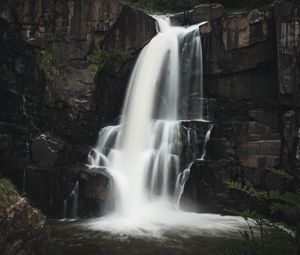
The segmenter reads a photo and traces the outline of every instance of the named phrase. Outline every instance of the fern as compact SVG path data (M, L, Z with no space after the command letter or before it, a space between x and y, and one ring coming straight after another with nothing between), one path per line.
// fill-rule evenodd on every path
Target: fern
M293 176L289 175L286 171L282 169L271 168L267 168L265 169L279 176L280 177L281 177L288 180L289 181L291 181L295 179Z

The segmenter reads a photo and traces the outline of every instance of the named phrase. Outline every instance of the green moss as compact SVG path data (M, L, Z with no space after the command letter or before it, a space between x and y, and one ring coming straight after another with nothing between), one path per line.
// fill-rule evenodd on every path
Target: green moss
M12 200L12 198L14 198L19 195L18 194L15 187L8 179L2 178L0 180L0 212L3 212L9 205Z
M112 50L106 51L96 50L91 53L91 54L87 56L88 63L89 65L89 69L95 72L98 72L104 69L116 70L118 69L132 57L128 52L119 50Z
M63 74L62 73L60 70L59 70L57 65L52 54L49 51L45 50L37 50L36 52L37 60L41 69L45 72L46 75L50 77L54 76L57 77Z

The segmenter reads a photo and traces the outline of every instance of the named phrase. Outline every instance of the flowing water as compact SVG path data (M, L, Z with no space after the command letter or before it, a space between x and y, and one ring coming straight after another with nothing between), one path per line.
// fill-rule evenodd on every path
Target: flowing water
M154 240L158 246L157 240L171 240L181 242L200 237L206 237L237 236L239 228L244 227L244 221L237 217L223 217L218 215L187 213L180 210L180 199L184 190L184 186L189 176L190 167L192 160L204 158L206 152L205 146L208 141L213 125L208 130L202 149L196 141L198 136L193 130L189 130L187 136L188 144L195 149L190 162L182 162L183 144L183 120L204 121L204 109L202 49L199 28L200 24L186 28L180 27L172 27L166 18L157 18L157 24L158 34L142 51L137 61L130 80L121 120L119 126L109 126L100 131L96 147L89 153L88 162L90 167L104 168L112 176L114 185L114 198L116 207L113 213L101 218L77 223L76 227L99 234L98 243L104 235L111 239L114 235L115 245L127 248L125 243L120 244L120 239L133 238L142 242L149 239ZM135 252L114 252L106 254L135 254ZM137 254L154 254L141 251Z
M187 98L191 95L203 99L202 50L199 28L200 24L186 28L170 26L167 19L157 18L158 29L159 33L144 49L138 59L131 77L124 107L122 120L119 126L106 127L100 132L97 147L89 154L89 166L106 168L113 178L116 186L116 213L131 216L145 206L166 207L177 205L182 193L182 186L177 179L182 179L182 172L180 159L182 151L182 127L181 120L188 119L190 114L188 100L184 101L185 111L182 111L182 99ZM200 121L203 117L203 109L200 105L193 113L194 118Z

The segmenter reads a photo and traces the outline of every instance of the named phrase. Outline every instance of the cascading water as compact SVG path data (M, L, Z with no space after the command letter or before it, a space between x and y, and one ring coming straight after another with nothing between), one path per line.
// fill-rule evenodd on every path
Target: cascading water
M127 229L143 226L150 226L155 229L154 223L172 225L180 224L194 228L196 223L190 221L199 215L183 213L176 209L183 191L184 185L189 175L189 166L183 166L180 161L182 150L182 120L203 120L203 114L202 48L199 30L200 24L186 28L170 26L167 19L157 18L158 33L143 50L137 61L130 80L120 125L107 127L100 132L97 145L89 154L89 166L105 168L114 180L115 190L115 211L113 215L105 217L97 223L93 222L91 227L98 227L111 230L115 227L119 228L125 223ZM194 101L188 98L193 98L200 103L193 109ZM210 224L216 225L211 219ZM202 227L205 225L202 217Z

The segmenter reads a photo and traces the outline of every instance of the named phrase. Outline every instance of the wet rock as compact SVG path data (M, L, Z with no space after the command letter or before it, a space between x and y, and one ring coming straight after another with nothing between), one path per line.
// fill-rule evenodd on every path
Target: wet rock
M79 184L81 188L80 206L81 210L81 214L85 215L94 216L101 216L111 211L114 207L114 198L112 193L114 188L113 186L113 182L112 178L106 169L96 168L91 169L86 169L81 172L80 176L80 180Z
M221 10L215 15L207 15L208 24L200 28L202 38L204 53L204 67L206 90L209 96L220 98L220 97L242 99L240 98L257 100L261 98L266 99L275 99L277 95L276 66L276 59L275 54L276 50L276 46L274 33L275 29L273 15L273 9L270 5L269 7L256 9L252 11L229 15L221 15ZM208 5L207 13L213 12L214 5Z
M283 151L282 160L283 165L287 168L289 168L295 163L296 153L298 134L297 120L297 116L295 112L293 111L289 111L285 112L282 118L283 124Z
M105 38L104 45L105 49L117 49L130 52L134 52L138 49L140 49L154 37L157 33L156 28L156 23L155 19L139 10L133 9L123 4L120 15L114 27L109 35Z
M52 167L47 166L47 167L32 165L28 166L25 170L25 192L30 199L32 200L36 207L40 208L43 212L52 217L57 218L63 218L64 202L67 198L68 199L72 200L71 194L77 180L78 180L80 173L84 167L83 165L79 164L74 164L70 165L67 165Z
M239 169L232 166L230 161L223 160L225 161L196 161L192 166L190 176L186 184L184 192L180 204L185 210L204 213L207 212L224 213L224 208L241 208L245 207L250 203L246 196L242 194L231 194L227 187L227 183L230 181L236 181L240 180L241 172ZM197 184L201 182L201 185Z
M188 25L197 24L201 22L208 21L216 20L220 18L224 15L225 15L225 9L223 5L215 3L211 3L207 4L202 4L194 7L194 9L189 11L178 13L174 15L170 16L170 17L172 24L175 24L180 26L184 26ZM210 23L208 23L208 27L210 27Z
M117 19L119 14L119 0L103 0L81 1L73 1L63 2L38 0L31 3L30 1L13 1L12 9L14 19L9 21L18 23L21 28L23 34L29 43L43 47L50 42L53 52L53 54L62 61L61 64L71 64L79 67L86 56L91 46L99 43L98 35L107 33L109 29L113 26Z
M225 51L229 51L235 49L243 48L259 42L265 41L273 37L274 26L273 23L273 8L269 6L265 8L256 9L252 11L237 15L230 16L225 18L222 23L223 29L223 42L225 47Z
M280 100L282 104L289 105L294 105L299 107L300 85L299 56L300 52L299 48L300 44L300 29L299 31L300 6L297 1L279 1L275 3L275 14L277 37L278 78L280 93Z
M50 233L46 218L35 208L31 207L27 199L18 197L11 200L5 212L0 214L0 246L1 254L5 255L26 254L38 255L46 253L48 238L49 240L49 233Z
M253 119L254 121L278 130L279 126L279 122L278 118L275 113L271 112L267 112L262 110L252 110L248 112L249 116L249 117Z
M47 167L52 167L56 166L69 164L76 161L76 154L72 151L72 147L53 135L46 134L42 134L33 140L32 147L32 158L34 163L40 166Z
M246 156L241 156L241 164L246 167L255 169L260 168L272 167L276 167L279 165L280 159L279 157L270 156L260 155L248 155Z
M2 160L9 159L13 152L13 138L11 134L0 134L0 159Z

